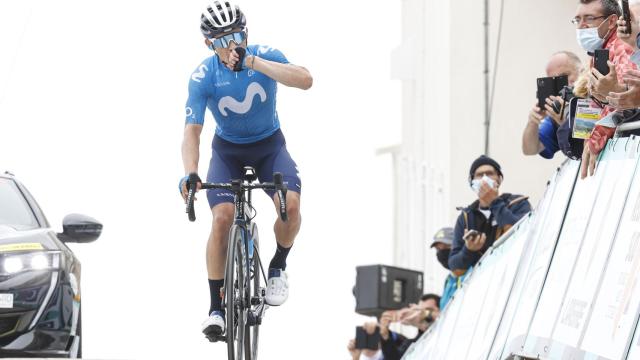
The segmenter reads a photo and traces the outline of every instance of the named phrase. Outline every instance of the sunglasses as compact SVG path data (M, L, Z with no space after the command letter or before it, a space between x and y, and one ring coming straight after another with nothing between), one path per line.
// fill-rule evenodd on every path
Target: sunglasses
M212 39L213 46L216 48L228 48L232 40L236 45L241 44L247 37L245 31L240 31L224 35L218 38Z

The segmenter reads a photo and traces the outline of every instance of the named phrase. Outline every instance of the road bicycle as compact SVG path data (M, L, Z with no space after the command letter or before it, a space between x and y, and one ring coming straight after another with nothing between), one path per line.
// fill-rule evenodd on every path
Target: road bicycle
M257 214L251 203L251 192L256 189L273 190L279 195L279 214L282 221L287 221L286 204L286 196L287 188L283 181L281 173L273 173L273 182L256 183L257 176L254 168L246 166L244 170L244 177L227 183L201 183L201 189L227 189L234 193L235 213L234 222L230 228L224 279L224 285L221 289L222 306L226 311L226 333L222 334L206 333L207 338L213 342L220 341L227 342L228 360L257 360L259 329L268 306L265 300L266 289L261 286L261 276L265 285L267 281L260 257L258 229L254 219ZM190 221L195 221L194 197L197 184L191 184L188 194L186 211Z

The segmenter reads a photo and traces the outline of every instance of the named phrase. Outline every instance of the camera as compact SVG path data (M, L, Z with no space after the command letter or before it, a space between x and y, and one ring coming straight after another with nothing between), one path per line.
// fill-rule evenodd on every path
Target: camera
M378 316L387 310L395 310L403 308L412 303L417 303L420 299L423 293L423 273L418 271L383 265L357 266L356 284L354 288L354 295L356 299L356 313L368 316Z
M575 96L573 93L573 86L570 86L566 85L561 89L559 95L565 103L566 104L568 104ZM562 110L562 105L558 100L554 101L552 107L555 113L560 113Z

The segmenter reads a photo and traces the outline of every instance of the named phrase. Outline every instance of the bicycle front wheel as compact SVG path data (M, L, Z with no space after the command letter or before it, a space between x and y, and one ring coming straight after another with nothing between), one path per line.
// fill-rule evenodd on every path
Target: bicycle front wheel
M225 273L225 293L226 319L227 324L226 331L226 337L228 349L228 360L243 360L243 346L245 325L246 321L242 295L244 291L245 271L245 258L242 245L241 230L238 226L233 225L230 232L227 253L227 257Z
M260 307L264 305L264 300L262 294L262 290L260 286L261 272L261 264L258 257L259 247L259 242L258 229L255 223L252 223L249 233L253 240L253 257L250 261L250 279L246 282L252 286L249 292L250 302L253 298L250 309L254 318L254 322L252 325L248 324L245 327L244 339L245 351L245 356L246 360L256 360L258 355L258 349L259 329L261 320Z

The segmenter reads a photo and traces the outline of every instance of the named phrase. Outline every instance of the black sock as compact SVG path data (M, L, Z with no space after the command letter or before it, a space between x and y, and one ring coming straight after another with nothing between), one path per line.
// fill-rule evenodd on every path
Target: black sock
M208 279L209 284L211 301L210 305L209 314L210 314L214 311L220 311L224 313L224 308L223 310L221 304L222 300L220 294L220 290L224 285L224 280L222 279L218 280L214 280Z
M288 255L291 248L292 247L286 248L283 247L279 244L277 244L277 248L275 253L270 263L269 268L273 268L285 270L286 268L286 259Z

